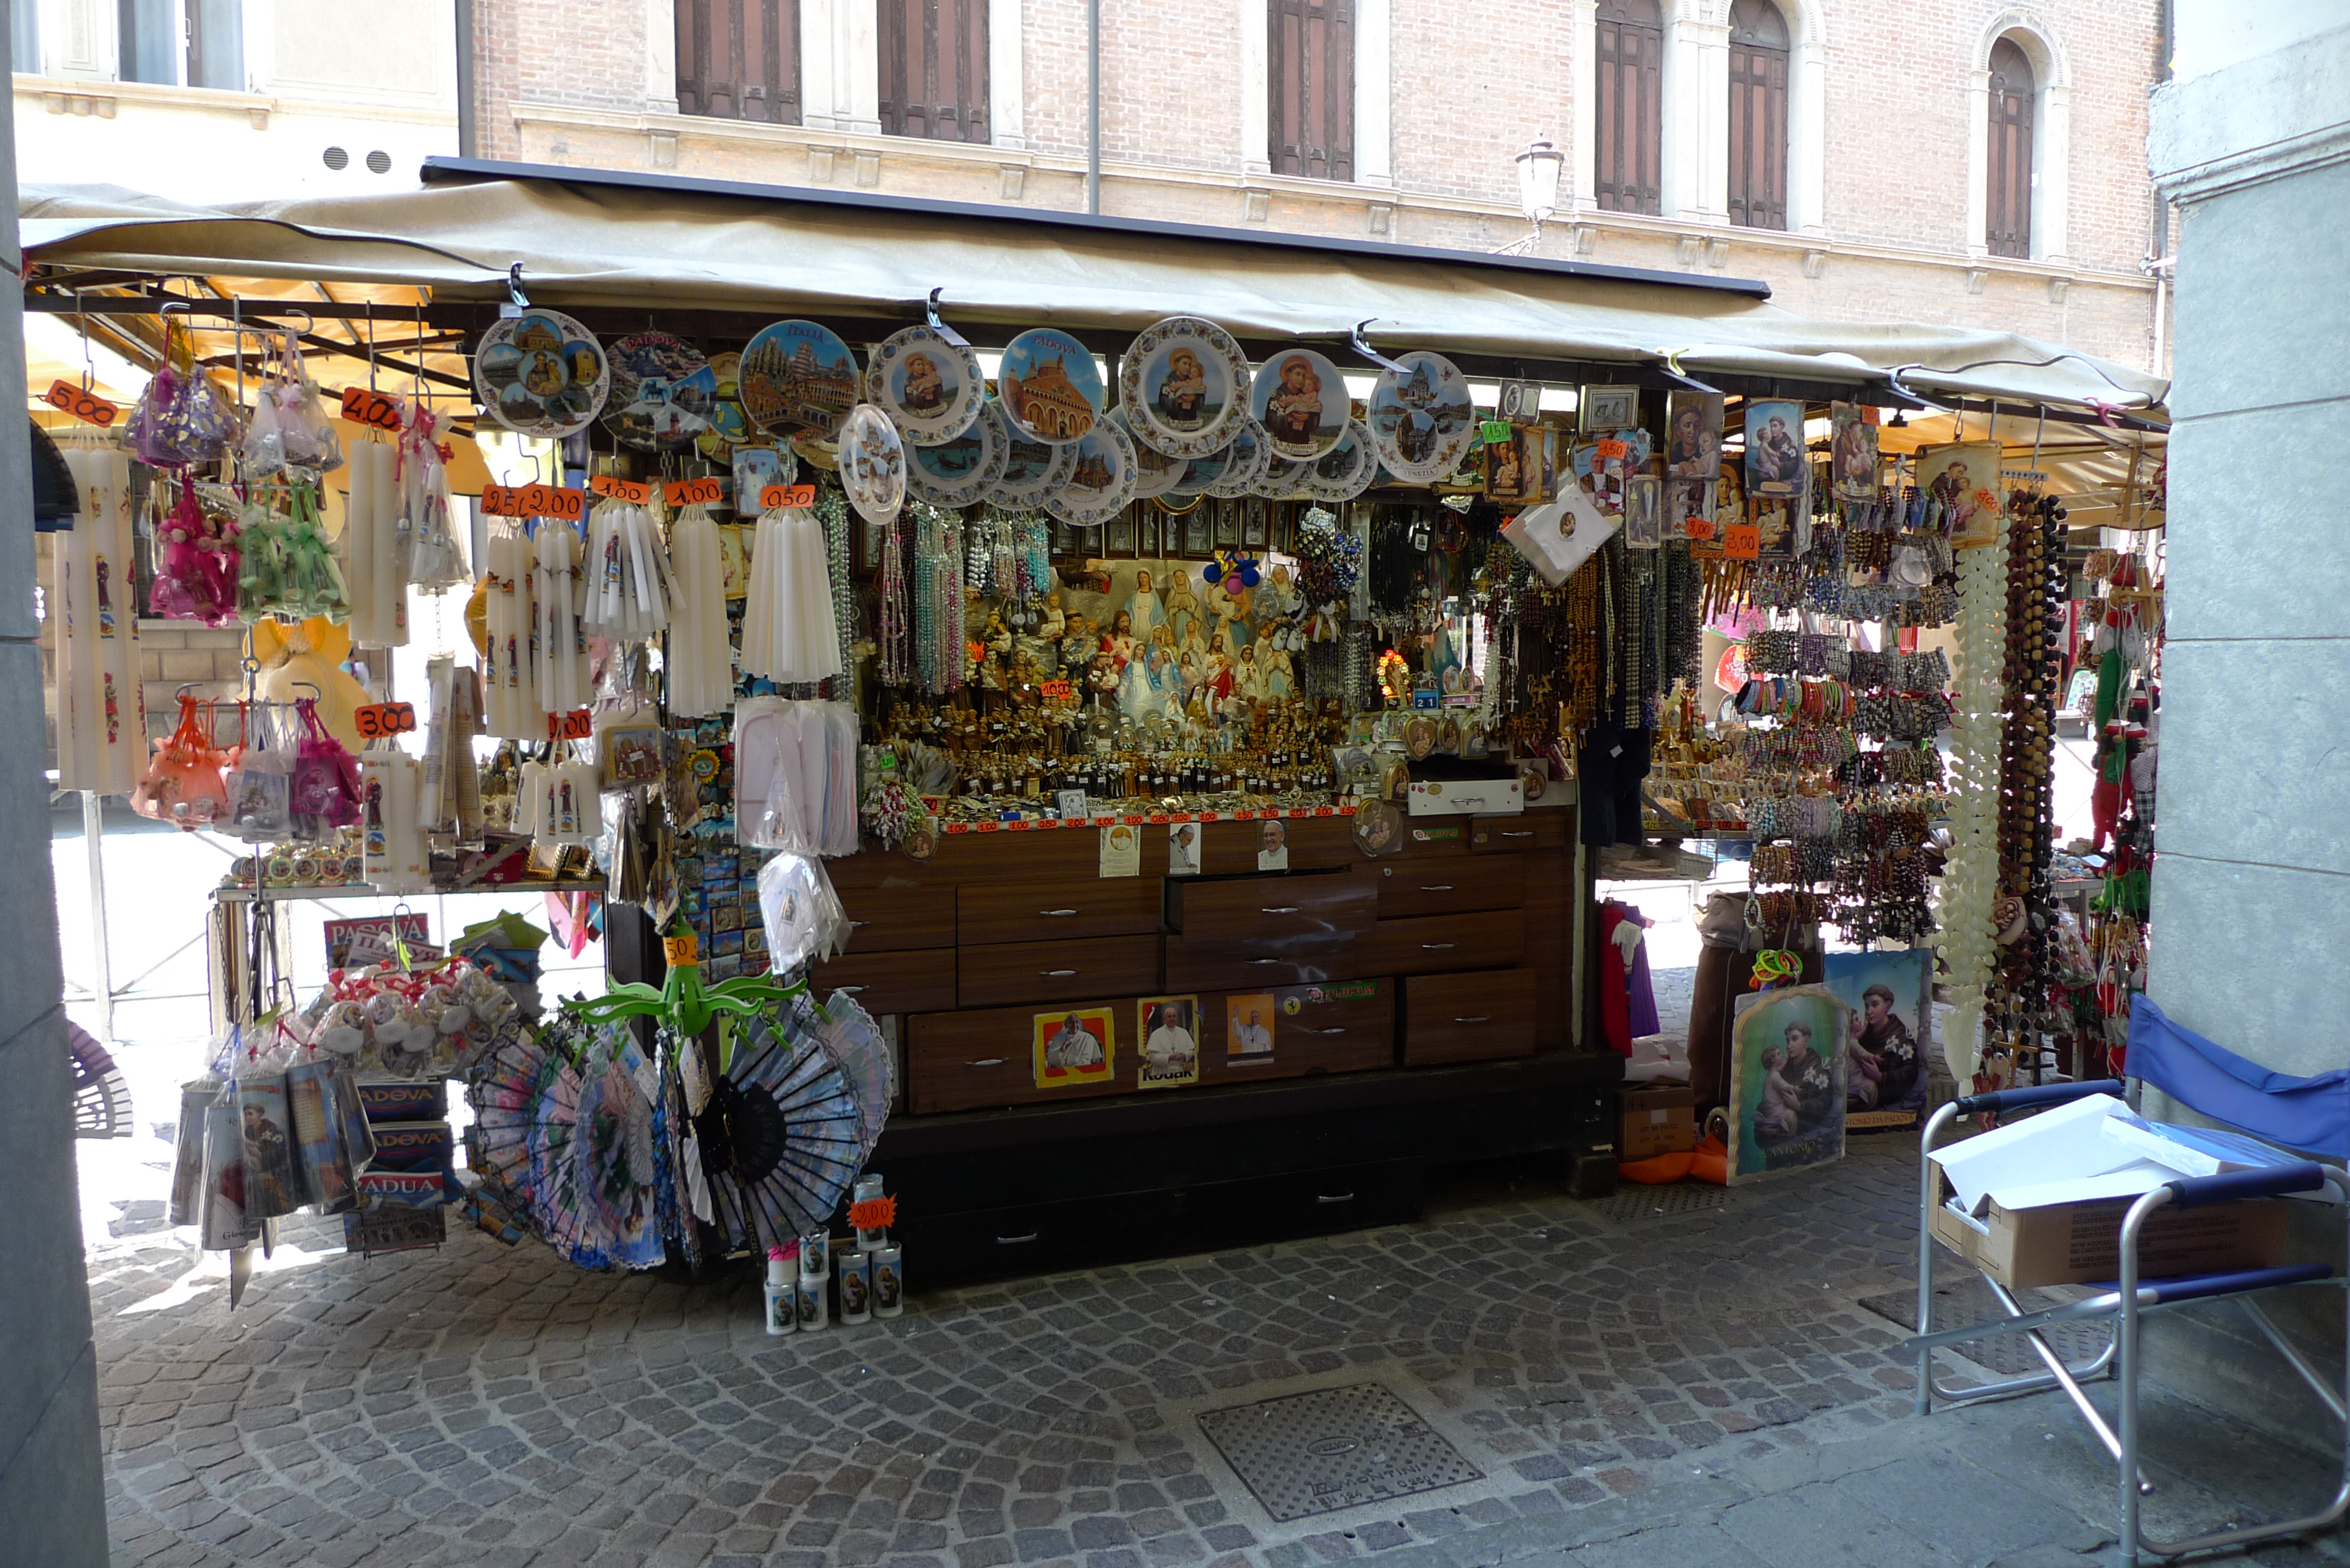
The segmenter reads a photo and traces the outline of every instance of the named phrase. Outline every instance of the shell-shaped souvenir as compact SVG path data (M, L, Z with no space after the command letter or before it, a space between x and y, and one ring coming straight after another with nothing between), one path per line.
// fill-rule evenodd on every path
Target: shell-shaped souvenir
M1105 419L1075 445L1076 460L1066 482L1045 497L1045 507L1054 517L1076 526L1095 526L1118 514L1133 497L1136 455L1131 439L1119 424Z
M738 398L750 422L758 429L789 436L810 434L830 441L858 400L861 380L853 352L837 334L814 322L794 319L773 323L753 337L742 355Z
M619 443L642 451L673 451L691 444L709 427L716 403L717 377L705 356L681 338L666 332L646 331L620 339L610 348L611 391L602 420Z
M1350 421L1347 431L1337 445L1313 464L1305 487L1310 499L1335 503L1353 500L1368 489L1379 467L1367 430L1360 421Z
M1387 370L1378 377L1369 400L1367 424L1378 457L1399 483L1430 485L1453 475L1471 441L1477 417L1466 379L1447 358L1425 350L1407 352L1396 358L1404 371Z
M902 507L907 487L907 463L905 445L889 416L870 403L857 406L843 424L839 440L840 462L838 472L845 495L859 514L873 523L886 524L895 520Z
M1251 392L1251 410L1273 457L1308 462L1317 460L1340 442L1351 415L1351 402L1343 373L1328 358L1312 349L1294 348L1273 355L1257 372Z
M1075 336L1057 328L1035 328L1017 335L1004 348L997 376L998 400L1015 437L1055 445L1075 443L1100 420L1107 400L1099 370L1090 351Z
M521 434L545 439L567 436L584 429L602 410L611 386L611 365L598 340L580 322L560 312L533 306L516 317L499 319L485 330L473 357L473 382L478 400L498 422Z
M1263 431L1251 421L1238 431L1227 449L1228 460L1222 472L1204 487L1204 493L1221 499L1232 499L1253 493L1264 475L1272 454Z
M930 445L949 441L962 434L979 417L987 397L983 371L976 353L968 347L952 344L928 325L914 325L896 332L871 350L864 379L865 399L891 418L910 445Z
M1187 459L1171 457L1145 444L1137 437L1128 410L1122 404L1109 411L1105 421L1116 425L1127 433L1135 454L1133 499L1141 500L1159 497L1181 480L1187 466Z
M1053 444L1034 440L1014 430L1008 412L998 400L990 404L992 413L1003 421L1006 428L1006 458L1003 471L987 497L1006 509L1032 509L1041 505L1045 498L1066 483L1077 461L1076 442Z
M1231 335L1211 322L1191 317L1173 317L1153 324L1136 337L1120 362L1120 407L1128 413L1128 429L1137 445L1175 458L1202 458L1226 446L1238 424L1248 416L1251 379L1246 358Z
M1003 476L1010 449L1009 432L1000 410L993 403L983 403L980 413L961 434L938 444L910 443L906 451L908 489L915 497L941 507L961 508L979 503Z

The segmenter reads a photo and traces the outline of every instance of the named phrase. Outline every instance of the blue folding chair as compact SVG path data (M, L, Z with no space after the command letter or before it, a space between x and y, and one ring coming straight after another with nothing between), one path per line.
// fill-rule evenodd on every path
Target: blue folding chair
M2350 1221L2350 1174L2312 1161L2170 1181L2137 1199L2120 1225L2118 1281L2076 1302L2033 1312L1986 1272L1985 1282L2008 1315L1998 1321L1931 1331L1934 1245L1929 1223L1937 1188L1931 1155L1938 1137L1958 1116L2047 1107L2098 1094L2124 1096L2135 1106L2148 1085L2214 1121L2282 1149L2350 1160L2350 1070L2297 1079L2262 1068L2171 1023L2148 998L2135 997L2126 1063L2132 1078L2020 1088L1960 1098L1934 1112L1921 1135L1918 1334L1903 1344L1918 1354L1918 1413L1929 1414L1937 1399L1954 1406L2060 1387L2118 1466L2121 1561L2135 1566L2143 1552L2164 1557L2314 1532L2338 1523L2350 1511L2350 1366L2340 1388L2320 1373L2251 1297L2262 1290L2316 1282L2345 1284L2329 1263L2314 1262L2171 1279L2140 1279L2138 1239L2150 1216L2165 1206L2187 1208L2331 1188ZM2139 1465L2139 1326L2146 1314L2217 1299L2233 1301L2345 1428L2344 1477L2328 1508L2303 1517L2168 1542L2147 1538L2139 1524L2140 1494L2149 1489ZM1955 1389L1936 1382L1932 1361L1940 1347L2002 1334L2023 1334L2047 1372ZM2109 1321L2112 1335L2099 1354L2078 1366L2066 1363L2045 1332L2066 1323ZM2107 1376L2118 1380L2118 1420L2110 1427L2088 1399L2082 1384ZM2350 1316L2345 1316L2345 1361L2350 1361Z

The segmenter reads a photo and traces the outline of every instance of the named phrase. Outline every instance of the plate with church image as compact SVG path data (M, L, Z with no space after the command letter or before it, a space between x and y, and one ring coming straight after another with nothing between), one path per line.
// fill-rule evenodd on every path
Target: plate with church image
M773 323L753 337L743 351L739 370L738 398L750 422L761 430L785 435L809 435L832 440L859 399L860 380L854 353L838 335L814 322L795 319Z
M1019 334L1005 347L998 369L998 400L1016 435L1052 445L1072 444L1082 439L1100 419L1107 399L1099 369L1090 351L1073 335L1058 328L1035 328Z

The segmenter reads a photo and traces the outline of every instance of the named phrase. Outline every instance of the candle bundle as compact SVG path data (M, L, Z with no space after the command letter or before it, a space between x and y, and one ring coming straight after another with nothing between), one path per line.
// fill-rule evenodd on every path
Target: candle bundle
M650 641L670 624L670 604L675 591L656 522L644 507L616 499L600 504L590 517L588 541L589 583L581 620L590 633L625 641Z
M533 538L534 558L532 583L536 644L536 654L538 706L546 714L563 714L586 705L589 692L588 664L585 632L581 627L580 538L568 525L543 518Z
M704 505L688 506L671 531L674 576L673 616L667 647L668 707L677 717L704 717L723 712L732 704L733 690L733 658L727 637L722 547L716 524Z
M743 631L742 665L745 672L784 684L812 683L841 673L843 667L832 597L828 558L823 525L812 510L775 508L761 514L755 533Z
M129 454L115 449L86 449L66 444L61 450L77 485L79 507L72 530L56 539L52 593L47 612L57 624L57 752L61 787L107 794L129 793L146 767L148 749L141 688L137 680L137 619L129 597L133 546Z
M342 537L343 577L349 597L349 621L355 647L385 649L407 644L405 570L399 553L403 512L396 475L396 450L378 441L357 442L349 455L348 504Z
M484 708L489 733L501 739L541 741L547 739L546 714L537 701L537 632L533 588L535 556L531 539L518 529L496 523L486 542L484 618L487 648L484 663Z
M601 834L598 768L592 763L574 761L559 763L527 763L522 767L515 826L517 833L528 833L536 846L555 847L588 845Z
M471 741L480 727L480 704L474 671L458 667L452 656L440 655L427 661L432 712L427 736L420 815L427 832L478 842L484 825L477 769Z
M397 750L366 752L359 759L366 781L364 864L367 883L380 893L425 892L432 889L426 837L420 815L422 769L415 758Z

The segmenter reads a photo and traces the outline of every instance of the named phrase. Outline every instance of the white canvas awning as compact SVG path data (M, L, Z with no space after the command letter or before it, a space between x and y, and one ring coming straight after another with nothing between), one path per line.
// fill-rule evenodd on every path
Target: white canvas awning
M1380 351L1436 348L1495 373L1541 377L1558 365L1673 368L1696 379L1783 380L1860 391L1898 382L1918 394L2160 414L2167 381L2013 334L1934 327L1812 321L1769 303L1762 286L1569 263L822 192L435 160L421 190L357 198L284 200L200 208L112 187L26 187L19 203L26 260L72 270L428 287L434 302L503 299L515 264L534 303L915 319L935 288L947 318L973 335L1048 324L1119 334L1178 313L1212 319L1248 344L1344 343L1358 322Z

